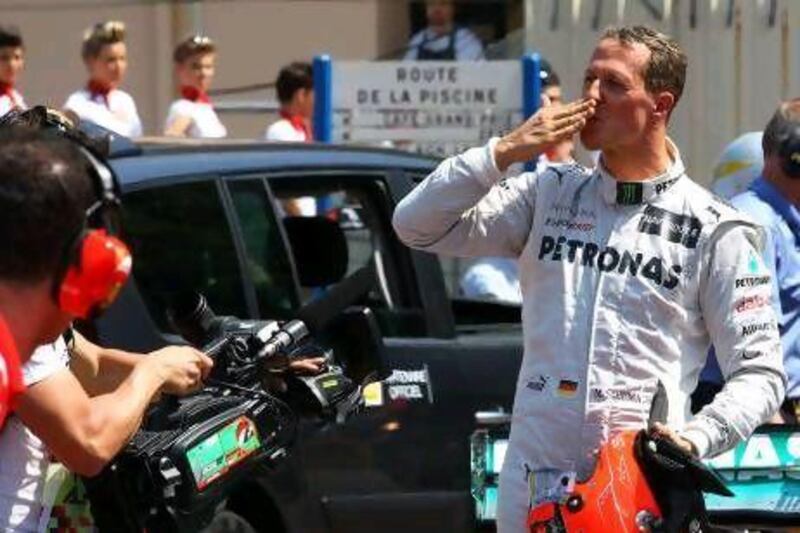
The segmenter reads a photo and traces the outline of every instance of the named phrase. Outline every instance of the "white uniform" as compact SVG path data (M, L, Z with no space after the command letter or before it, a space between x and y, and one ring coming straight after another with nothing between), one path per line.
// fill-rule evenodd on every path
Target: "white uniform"
M264 138L269 141L292 142L309 142L312 140L304 129L296 127L287 118L282 118L269 126L265 132Z
M601 167L591 172L578 166L558 167L503 180L494 162L495 138L487 144L446 160L399 204L394 215L394 226L403 243L427 251L460 256L501 256L518 258L523 299L524 356L518 378L509 444L500 481L498 529L501 533L522 532L529 506L563 497L562 477L589 475L593 467L593 453L617 430L644 428L658 380L664 384L669 404L667 423L695 445L701 456L718 454L745 438L778 409L786 389L771 277L761 257L763 231L746 217L686 177L678 151L670 144L671 167L662 175L641 183L620 183ZM713 341L727 380L723 389L698 415L691 417L688 402Z
M75 92L68 98L63 107L74 112L83 120L91 121L119 135L130 137L138 137L142 135L142 124L133 98L127 93L119 89L110 90L107 95L92 92L87 89L82 89Z
M182 117L187 117L191 119L190 125L187 131L187 136L194 138L221 138L226 137L227 133L226 127L220 121L211 103L199 101L192 101L186 98L182 98L173 102L169 109L164 128L168 131L175 121Z
M0 531L29 532L41 531L47 518L43 514L42 500L46 474L50 463L49 452L44 442L29 430L17 416L11 416L7 421L7 425L0 434ZM68 365L68 353L63 338L59 338L55 343L38 347L22 368L25 386L30 387L66 369Z
M21 94L16 89L8 88L5 93L0 95L0 118L15 108L23 110L28 108Z

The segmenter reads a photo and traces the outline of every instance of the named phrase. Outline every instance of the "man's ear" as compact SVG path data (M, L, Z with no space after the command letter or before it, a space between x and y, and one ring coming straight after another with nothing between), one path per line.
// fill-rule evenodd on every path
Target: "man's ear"
M655 95L654 104L654 114L658 117L663 117L664 121L666 121L671 113L675 105L675 98L672 93L665 91L661 91Z

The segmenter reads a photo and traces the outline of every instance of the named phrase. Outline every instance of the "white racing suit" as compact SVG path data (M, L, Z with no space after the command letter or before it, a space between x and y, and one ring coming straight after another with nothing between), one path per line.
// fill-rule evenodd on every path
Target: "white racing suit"
M614 430L644 428L658 380L664 384L669 404L668 424L695 445L701 456L715 455L736 445L777 410L784 396L785 380L771 278L761 258L761 230L746 217L686 177L677 149L669 142L672 165L665 174L641 183L619 183L601 167L591 172L574 164L504 179L493 161L494 141L446 160L398 205L392 222L403 243L422 250L456 256L502 256L518 258L523 302L524 356L517 382L510 439L501 476L498 526L500 533L523 532L529 506L559 498L574 480L592 473L594 453ZM713 342L727 383L712 403L692 418L688 401Z

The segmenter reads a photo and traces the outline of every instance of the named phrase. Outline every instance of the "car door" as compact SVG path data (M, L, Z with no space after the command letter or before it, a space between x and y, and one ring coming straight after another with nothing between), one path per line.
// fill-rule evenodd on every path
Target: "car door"
M432 306L439 313L452 313L438 262L410 251L397 240L391 228L392 199L389 182L396 171L354 172L309 172L268 176L270 187L279 202L289 202L299 198L315 198L316 214L337 219L348 243L350 270L372 263L378 273L378 290L365 301L378 317L384 335L386 364L393 374L381 384L370 388L365 395L368 406L366 413L305 450L304 457L310 481L318 493L325 496L326 510L334 530L356 531L405 526L419 529L420 517L428 517L432 531L454 531L472 527L472 504L469 492L469 438L475 427L476 411L510 409L521 353L521 340L519 324L503 324L491 329L454 328L452 317L429 317ZM431 292L440 295L434 306L430 301ZM451 331L442 331L448 323Z

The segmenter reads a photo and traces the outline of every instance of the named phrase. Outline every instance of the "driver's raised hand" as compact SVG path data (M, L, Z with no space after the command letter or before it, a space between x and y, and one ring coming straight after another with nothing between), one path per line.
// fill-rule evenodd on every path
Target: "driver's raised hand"
M525 162L531 160L563 141L569 139L582 129L588 119L594 114L595 102L594 98L585 98L560 106L543 106L532 116L516 129L502 137L495 146L494 157L498 170L505 171L511 164Z
M164 381L161 391L169 394L184 395L195 391L201 388L203 381L207 376L213 366L213 360L195 348L184 346L169 346L148 354L147 359Z

